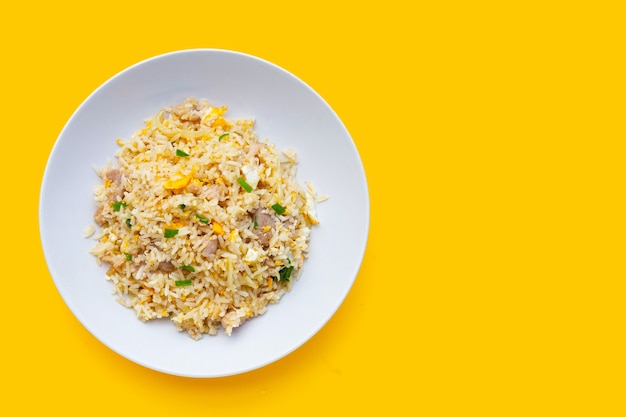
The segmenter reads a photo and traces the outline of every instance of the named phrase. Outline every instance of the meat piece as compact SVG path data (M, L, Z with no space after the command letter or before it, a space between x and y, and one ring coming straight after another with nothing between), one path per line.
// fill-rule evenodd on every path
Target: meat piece
M211 239L207 236L206 235L205 239L207 243L206 244L205 248L202 250L201 255L206 258L208 258L212 257L215 253L217 249L218 245L217 239Z
M117 183L121 183L121 182L123 175L121 170L119 169L113 168L104 172L104 177L112 182Z
M247 154L245 155L250 159L254 158L260 151L262 149L266 146L266 144L262 142L254 141L250 144Z
M124 256L122 255L106 255L101 258L103 262L107 263L113 267L113 268L118 269L124 264L126 260Z
M104 207L103 205L99 205L96 210L93 217L95 222L100 226L104 226L107 222L107 221L104 216L103 211Z
M201 116L198 112L198 107L196 103L192 100L186 100L182 104L172 107L172 112L182 121L187 121L195 123L199 122L201 120Z
M210 185L204 185L201 190L201 192L197 195L208 200L216 199L221 202L227 198L228 192L227 188L225 186L216 184Z
M107 201L112 202L118 201L121 197L123 193L123 173L120 169L112 168L106 170L102 172L102 178L108 181L106 192L107 196Z
M186 99L183 103L176 105L171 108L172 112L175 116L179 118L183 115L188 113L194 107L190 100Z
M163 261L161 262L160 262L157 269L162 272L168 273L176 270L176 268L171 262L167 261Z
M186 190L187 191L195 195L197 195L200 193L201 189L200 185L195 181L192 181L187 185Z
M273 234L274 226L275 222L274 218L270 215L264 212L262 208L258 208L253 214L253 222L256 222L256 228L252 231L257 237L260 244L264 247L268 246Z
M263 209L259 208L254 213L258 227L258 229L262 229L266 227L267 226L269 226L273 228L275 222L272 216L264 212Z

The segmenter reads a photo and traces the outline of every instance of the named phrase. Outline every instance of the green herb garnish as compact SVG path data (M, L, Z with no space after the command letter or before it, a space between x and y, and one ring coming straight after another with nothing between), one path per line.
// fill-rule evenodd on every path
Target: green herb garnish
M126 259L126 261L131 261L132 259L132 255L128 254L130 253L125 252L124 255Z
M237 180L238 182L247 193L248 191L248 193L252 191L252 187L241 177L240 176Z
M195 272L195 268L193 266L189 265L181 265L180 268L186 270L190 272Z
M129 218L127 218L125 223L128 228L131 228L132 227L131 223L131 219Z
M176 156L183 157L188 157L189 155L189 154L179 149L177 149L176 152Z
M279 271L280 281L287 282L289 282L290 278L291 275L294 269L294 266L289 266L291 267L287 267L283 268Z
M255 214L254 218L253 229L256 230L258 229L258 226L257 217Z
M285 213L286 211L286 209L282 206L279 204L277 203L271 206L274 211L279 215L281 215Z
M119 212L121 208L126 208L128 204L122 201L118 201L111 204L112 207L114 212Z
M199 221L204 224L208 224L209 222L210 221L206 218L198 214L195 214L195 216L198 220Z
M225 133L221 135L220 135L218 139L218 141L220 141L225 137L229 135L229 133Z
M184 280L176 280L175 283L176 286L190 286L192 285L192 281L191 279L188 279Z
M166 229L168 228L164 229L164 237L167 238L171 238L177 235L179 231L178 229Z
M283 282L289 282L290 278L291 275L294 269L294 266L289 266L291 267L286 267L281 269L279 272L279 277L273 276L272 277L273 281L277 281L279 280Z
M185 204L180 204L179 207L181 210L185 210L186 206Z

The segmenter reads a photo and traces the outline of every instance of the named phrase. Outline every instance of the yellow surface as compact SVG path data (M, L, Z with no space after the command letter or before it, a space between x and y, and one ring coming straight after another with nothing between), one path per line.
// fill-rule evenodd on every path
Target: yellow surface
M2 257L3 327L0 348L3 415L122 415L189 416L202 415L299 416L304 415L609 416L625 414L624 201L624 12L612 2L418 2L388 2L280 2L149 2L47 3L14 2L3 6L0 28L2 40L1 112L3 138ZM99 85L131 64L161 53L198 47L231 49L259 56L290 70L322 95L343 120L360 151L369 182L371 201L370 237L362 269L348 298L326 327L304 346L278 362L247 374L218 379L198 380L163 375L130 362L107 349L78 323L57 293L44 262L37 221L38 193L47 157L61 129L78 105Z

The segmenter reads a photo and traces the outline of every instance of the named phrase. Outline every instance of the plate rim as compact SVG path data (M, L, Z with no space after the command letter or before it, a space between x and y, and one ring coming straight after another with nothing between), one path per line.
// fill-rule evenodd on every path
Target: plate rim
M98 341L117 354L132 362L156 371L172 375L195 378L209 378L230 376L245 373L261 368L278 361L293 352L312 339L336 314L352 289L357 279L363 263L368 243L371 224L371 205L368 182L363 162L355 142L344 123L326 100L314 89L305 82L289 71L265 59L246 53L227 49L205 48L194 48L177 50L156 55L142 60L127 67L110 77L87 95L72 113L55 139L54 143L48 155L40 185L38 205L39 237L47 269L57 291L72 314L87 331ZM151 364L136 357L131 357L112 345L102 337L98 336L98 331L78 313L78 309L71 296L60 283L59 272L55 271L53 263L46 245L49 240L44 225L44 204L50 176L50 167L54 162L62 138L77 116L86 105L101 91L105 89L117 79L138 68L151 62L166 58L189 53L211 53L235 55L261 62L286 76L301 84L330 110L350 140L350 144L358 160L360 169L359 175L363 183L363 198L368 203L364 211L366 221L363 227L363 239L359 241L358 258L354 260L353 271L346 289L336 298L336 302L332 306L332 313L323 320L317 320L318 324L310 329L305 337L287 349L267 360L253 365L226 372L207 374L193 374L178 372Z

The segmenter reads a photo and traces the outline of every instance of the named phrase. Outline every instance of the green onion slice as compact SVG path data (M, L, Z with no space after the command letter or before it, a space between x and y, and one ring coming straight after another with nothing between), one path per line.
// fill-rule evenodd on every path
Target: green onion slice
M218 139L218 141L220 141L225 137L229 135L229 133L225 133L221 135L220 135Z
M124 255L126 259L126 261L131 261L132 259L132 255L128 254L130 253L125 252Z
M195 214L195 216L198 220L199 221L204 224L208 224L209 222L210 221L206 218L198 214Z
M254 219L253 229L255 230L259 229L258 228L257 216L255 214Z
M186 206L185 204L180 204L179 207L181 210L185 210Z
M176 286L190 286L192 285L192 281L191 279L188 279L184 280L176 280L175 283Z
M176 156L183 157L188 157L189 155L189 154L179 149L177 149L176 152Z
M286 211L286 209L282 206L279 204L277 203L271 206L274 211L279 215L281 215L285 213Z
M166 229L168 228L164 229L164 237L167 238L171 238L177 235L179 231L178 229Z
M289 266L291 267L282 268L279 272L280 277L280 281L289 282L290 278L291 275L294 269L294 266Z
M244 189L248 193L252 191L252 187L241 177L239 177L237 181Z
M128 228L131 228L132 227L131 223L131 219L129 218L127 218L125 223Z
M181 265L180 268L186 270L190 272L195 272L195 268L193 266L189 265Z
M122 201L118 201L111 204L112 207L114 212L119 212L121 208L126 208L128 204Z

